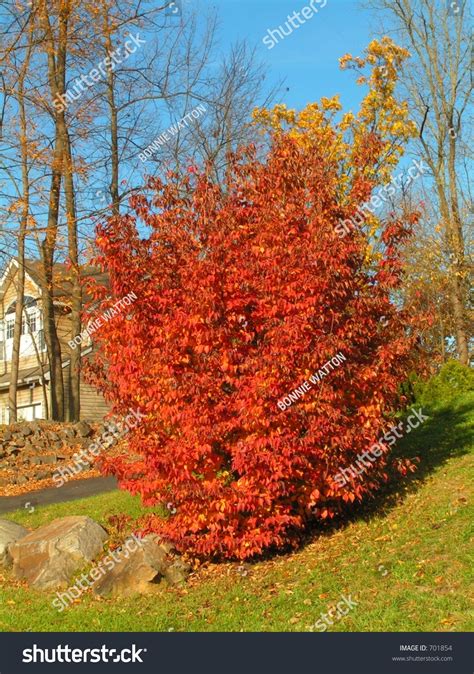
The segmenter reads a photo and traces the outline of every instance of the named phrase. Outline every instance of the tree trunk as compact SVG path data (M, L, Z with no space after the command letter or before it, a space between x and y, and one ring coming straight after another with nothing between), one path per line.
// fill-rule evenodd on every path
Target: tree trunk
M68 235L68 249L72 278L71 315L70 319L71 329L71 340L81 333L82 293L78 255L77 228L71 149L69 135L64 119L60 119L59 129L64 138L65 155L64 160L64 182ZM81 349L80 344L77 349L70 349L70 381L68 418L72 421L78 421L80 417L80 386L81 364Z
M59 421L64 419L64 390L62 364L61 347L56 329L53 299L53 259L58 227L58 222L61 176L59 168L60 158L63 153L59 138L56 137L53 159L50 193L46 234L45 238L41 243L40 249L43 271L40 279L41 283L42 297L43 326L49 364L50 376L50 418Z
M455 324L457 349L460 362L465 365L469 365L469 356L468 337L466 325L465 307L466 305L465 260L464 241L461 217L459 211L459 203L456 176L456 150L455 137L450 133L448 166L450 205L451 216L449 226L450 248L454 254L452 282L451 301ZM454 123L451 116L451 129Z
M43 276L41 284L42 292L42 305L44 333L47 350L50 374L50 419L57 421L64 421L64 390L61 347L57 333L55 321L54 307L52 295L53 277L52 253L45 239L41 246L41 253L43 265ZM59 176L53 175L52 182L57 180ZM51 196L55 196L53 190Z
M47 391L46 383L44 366L43 362L41 358L41 353L38 348L34 335L32 333L32 342L37 360L41 373L41 383L42 389L45 418L48 419L50 418L49 413L49 407Z
M17 393L19 370L19 364L23 311L25 274L24 267L24 232L20 231L18 245L18 265L16 295L15 318L12 352L11 368L8 399L9 415L9 423L13 423L17 421Z
M56 112L55 119L56 133L52 164L52 172L46 236L41 245L41 254L43 265L42 292L43 298L44 331L50 369L50 389L51 399L50 412L52 420L64 420L64 389L61 347L56 328L53 298L53 275L54 253L57 238L61 182L62 178L65 153L65 140L59 129L59 113ZM56 46L48 12L47 3L42 0L39 5L41 22L45 35L44 43L47 51L48 75L49 85L53 101L60 93L64 94L66 58L65 41L67 33L67 21L65 16L69 10L68 3L62 7L59 17L59 45Z
M107 92L107 100L109 105L110 115L111 174L111 179L109 189L111 197L112 210L113 216L118 216L120 211L119 178L119 155L118 132L118 114L115 99L115 75L113 69L109 68L107 71L107 78L106 82ZM114 52L113 48L107 8L104 5L103 22L103 26L105 41L105 47L108 58Z
M9 422L13 423L17 421L17 395L23 311L25 278L25 241L29 212L29 187L27 133L27 124L24 95L24 80L31 50L29 51L18 81L18 93L17 98L19 109L21 156L22 194L22 210L18 235L18 248L17 253L18 265L16 294L15 317L9 390L8 396Z

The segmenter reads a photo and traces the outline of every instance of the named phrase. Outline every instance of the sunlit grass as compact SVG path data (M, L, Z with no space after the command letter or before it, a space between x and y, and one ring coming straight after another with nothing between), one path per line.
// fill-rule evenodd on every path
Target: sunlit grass
M432 417L399 444L396 451L403 456L420 456L422 460L418 472L405 478L370 507L360 508L349 523L319 535L295 553L256 563L244 569L236 564L211 565L197 574L183 591L159 585L155 594L120 600L102 600L86 594L61 614L50 605L55 593L36 591L12 580L8 571L0 575L0 630L9 631L307 631L344 593L359 602L357 607L330 628L334 631L462 631L473 627L469 596L473 584L469 557L472 513L468 504L473 482L472 460L473 396L466 396L441 414ZM110 515L124 512L136 518L143 512L138 499L122 492L112 492L82 500L39 508L34 512L18 511L5 517L35 528L57 517L73 514L88 515L105 526Z

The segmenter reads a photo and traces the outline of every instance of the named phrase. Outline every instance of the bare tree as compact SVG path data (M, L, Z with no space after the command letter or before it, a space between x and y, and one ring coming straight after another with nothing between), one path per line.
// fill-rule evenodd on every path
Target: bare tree
M270 106L276 102L281 88L281 82L267 88L265 68L257 61L256 52L245 42L240 42L231 46L228 56L224 58L215 73L205 78L198 89L190 89L185 97L174 97L167 100L170 115L176 122L183 118L200 104L205 108L205 112L191 124L186 124L183 131L178 130L173 142L159 147L153 159L159 168L164 164L177 170L183 169L191 161L208 164L216 182L224 183L230 154L254 139L251 114L253 108Z
M428 165L432 178L440 219L444 248L450 263L450 285L449 296L454 322L458 356L462 363L469 364L469 335L467 301L470 264L466 243L470 198L464 170L464 163L469 155L468 141L472 131L472 121L467 114L473 87L471 56L471 41L468 12L469 4L466 0L459 0L453 3L434 3L430 0L373 0L370 4L383 10L388 22L385 29L395 33L397 41L409 49L413 57L405 66L401 76L403 84L408 91L413 118L418 122L419 134L416 144L417 153Z
M12 358L9 391L9 420L14 423L17 419L17 389L23 316L25 277L25 241L29 216L29 165L28 128L25 101L25 77L29 66L32 49L32 44L30 39L18 76L16 90L16 98L18 107L19 125L19 143L21 155L21 178L22 186L21 211L18 235L18 267L16 291L15 318L12 352ZM27 35L32 36L31 28ZM25 322L29 318L25 316Z
M71 350L69 410L65 410L64 350L58 335L57 308L58 279L55 270L56 262L69 260L71 288L69 307L71 340L81 332L82 303L81 277L94 239L93 218L116 216L126 208L127 198L134 189L143 188L146 173L163 172L169 164L182 168L189 158L212 164L216 180L223 180L229 153L251 138L250 111L257 105L266 105L275 92L267 92L264 69L256 63L254 53L244 44L235 45L217 69L216 15L204 15L188 6L179 19L165 12L166 0L40 0L6 0L0 5L0 167L6 179L0 182L0 222L5 223L11 254L23 259L38 245L41 262L40 277L44 332L50 375L50 417L56 420L80 418L80 349ZM207 112L198 123L189 124L186 134L178 133L156 162L143 165L138 155L176 119L184 116L202 102ZM19 272L15 360L20 350L23 286ZM128 57L123 49L128 40L141 35L137 54ZM17 202L25 209L20 219L11 207ZM20 132L1 137L6 124ZM30 154L23 161L21 135ZM11 404L14 408L16 380L11 389ZM103 194L100 203L90 197L99 191ZM87 73L101 72L91 83ZM21 105L26 126L22 123ZM120 58L111 58L120 51Z

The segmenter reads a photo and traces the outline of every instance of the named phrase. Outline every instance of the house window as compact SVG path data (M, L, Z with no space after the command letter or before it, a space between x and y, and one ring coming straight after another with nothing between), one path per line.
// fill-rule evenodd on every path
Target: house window
M42 326L41 313L35 298L27 295L24 295L23 312L21 326L21 335L23 336L21 353L26 357L34 355L36 350L45 351L44 336L41 331ZM0 330L4 335L4 360L11 360L13 347L13 342L15 323L16 301L12 301L5 313L5 319L2 330L0 325ZM3 334L0 337L0 347L2 338Z
M42 411L42 403L33 403L29 405L18 405L17 412L18 420L31 421L35 419L39 419L43 418Z
M30 333L35 333L37 330L37 314L35 309L34 313L30 314L28 319L29 323L29 329Z
M7 319L6 324L6 339L13 339L14 331L15 320L13 319Z
M21 335L34 334L38 329L38 325L39 319L36 299L27 295L24 298L23 307L23 311L21 329ZM16 305L16 301L11 303L6 312L6 326L5 335L7 340L13 339L14 332Z
M27 310L27 315L23 314L22 323L22 334L34 334L37 330L37 316L35 308L34 310Z
M46 346L44 334L44 330L42 328L38 333L38 349L43 352L46 348Z

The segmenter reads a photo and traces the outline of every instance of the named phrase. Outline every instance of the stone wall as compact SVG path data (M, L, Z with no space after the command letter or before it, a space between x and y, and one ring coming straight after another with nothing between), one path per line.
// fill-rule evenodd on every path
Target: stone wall
M102 424L92 423L81 421L77 423L62 423L43 421L27 422L23 421L7 426L0 426L0 494L5 491L6 487L26 485L31 482L50 480L57 467L71 462L73 454L90 445L95 437L103 433L105 428ZM89 469L85 465L84 472Z

